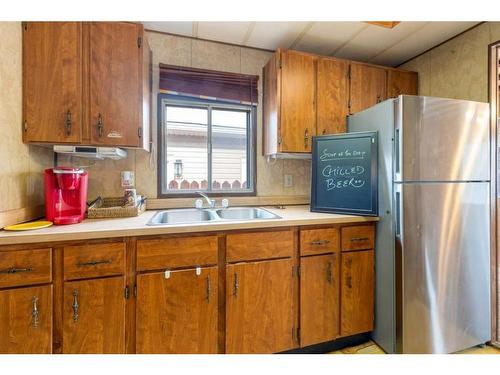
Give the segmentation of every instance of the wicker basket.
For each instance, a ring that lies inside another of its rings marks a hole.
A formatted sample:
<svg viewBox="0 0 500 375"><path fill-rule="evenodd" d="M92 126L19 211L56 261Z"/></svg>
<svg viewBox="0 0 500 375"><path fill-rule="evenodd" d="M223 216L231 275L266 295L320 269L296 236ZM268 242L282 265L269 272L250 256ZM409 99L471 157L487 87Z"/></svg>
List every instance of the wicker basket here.
<svg viewBox="0 0 500 375"><path fill-rule="evenodd" d="M144 201L139 205L135 207L126 207L122 206L123 202L123 197L111 197L98 199L94 203L90 205L87 211L87 218L91 219L104 218L109 218L132 217L137 216L143 213L146 209L146 205Z"/></svg>

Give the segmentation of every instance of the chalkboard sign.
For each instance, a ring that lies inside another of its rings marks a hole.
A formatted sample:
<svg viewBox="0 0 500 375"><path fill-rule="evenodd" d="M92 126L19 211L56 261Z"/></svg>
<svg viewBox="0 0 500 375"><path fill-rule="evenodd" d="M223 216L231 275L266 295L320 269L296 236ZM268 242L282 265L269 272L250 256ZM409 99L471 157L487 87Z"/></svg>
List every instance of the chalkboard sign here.
<svg viewBox="0 0 500 375"><path fill-rule="evenodd" d="M374 216L378 216L377 187L378 183L377 170L377 147L378 141L377 132L357 132L313 137L312 156L311 211Z"/></svg>

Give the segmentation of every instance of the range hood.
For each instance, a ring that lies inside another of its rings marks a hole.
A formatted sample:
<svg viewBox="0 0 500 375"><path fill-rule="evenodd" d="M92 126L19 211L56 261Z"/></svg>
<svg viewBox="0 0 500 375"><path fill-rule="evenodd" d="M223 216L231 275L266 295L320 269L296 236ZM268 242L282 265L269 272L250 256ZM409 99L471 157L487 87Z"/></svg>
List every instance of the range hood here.
<svg viewBox="0 0 500 375"><path fill-rule="evenodd" d="M103 159L107 158L111 159L116 160L122 159L127 157L127 151L123 149L114 147L105 147L83 146L61 145L54 145L52 150L56 153L63 154L80 157L95 159Z"/></svg>

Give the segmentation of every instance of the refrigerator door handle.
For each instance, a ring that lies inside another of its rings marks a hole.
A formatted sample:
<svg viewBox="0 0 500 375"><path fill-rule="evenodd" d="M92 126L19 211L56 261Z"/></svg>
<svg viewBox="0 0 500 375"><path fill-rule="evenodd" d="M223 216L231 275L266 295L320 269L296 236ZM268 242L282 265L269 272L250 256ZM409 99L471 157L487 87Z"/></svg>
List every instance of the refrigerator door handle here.
<svg viewBox="0 0 500 375"><path fill-rule="evenodd" d="M396 236L399 237L401 236L401 218L400 199L400 191L396 192Z"/></svg>
<svg viewBox="0 0 500 375"><path fill-rule="evenodd" d="M397 128L395 130L395 168L396 174L399 174L400 172L400 130L401 129Z"/></svg>

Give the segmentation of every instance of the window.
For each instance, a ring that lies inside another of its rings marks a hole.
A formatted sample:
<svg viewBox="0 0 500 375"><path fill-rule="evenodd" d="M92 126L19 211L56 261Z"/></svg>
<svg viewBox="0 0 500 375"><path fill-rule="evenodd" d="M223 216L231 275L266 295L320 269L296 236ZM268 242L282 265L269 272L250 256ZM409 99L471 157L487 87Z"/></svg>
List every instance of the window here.
<svg viewBox="0 0 500 375"><path fill-rule="evenodd" d="M234 105L229 103L204 101L199 99L172 97L172 95L162 95L159 100L161 115L159 120L160 196L189 195L199 191L224 195L251 195L255 192L254 181L254 132L253 127L254 105Z"/></svg>

